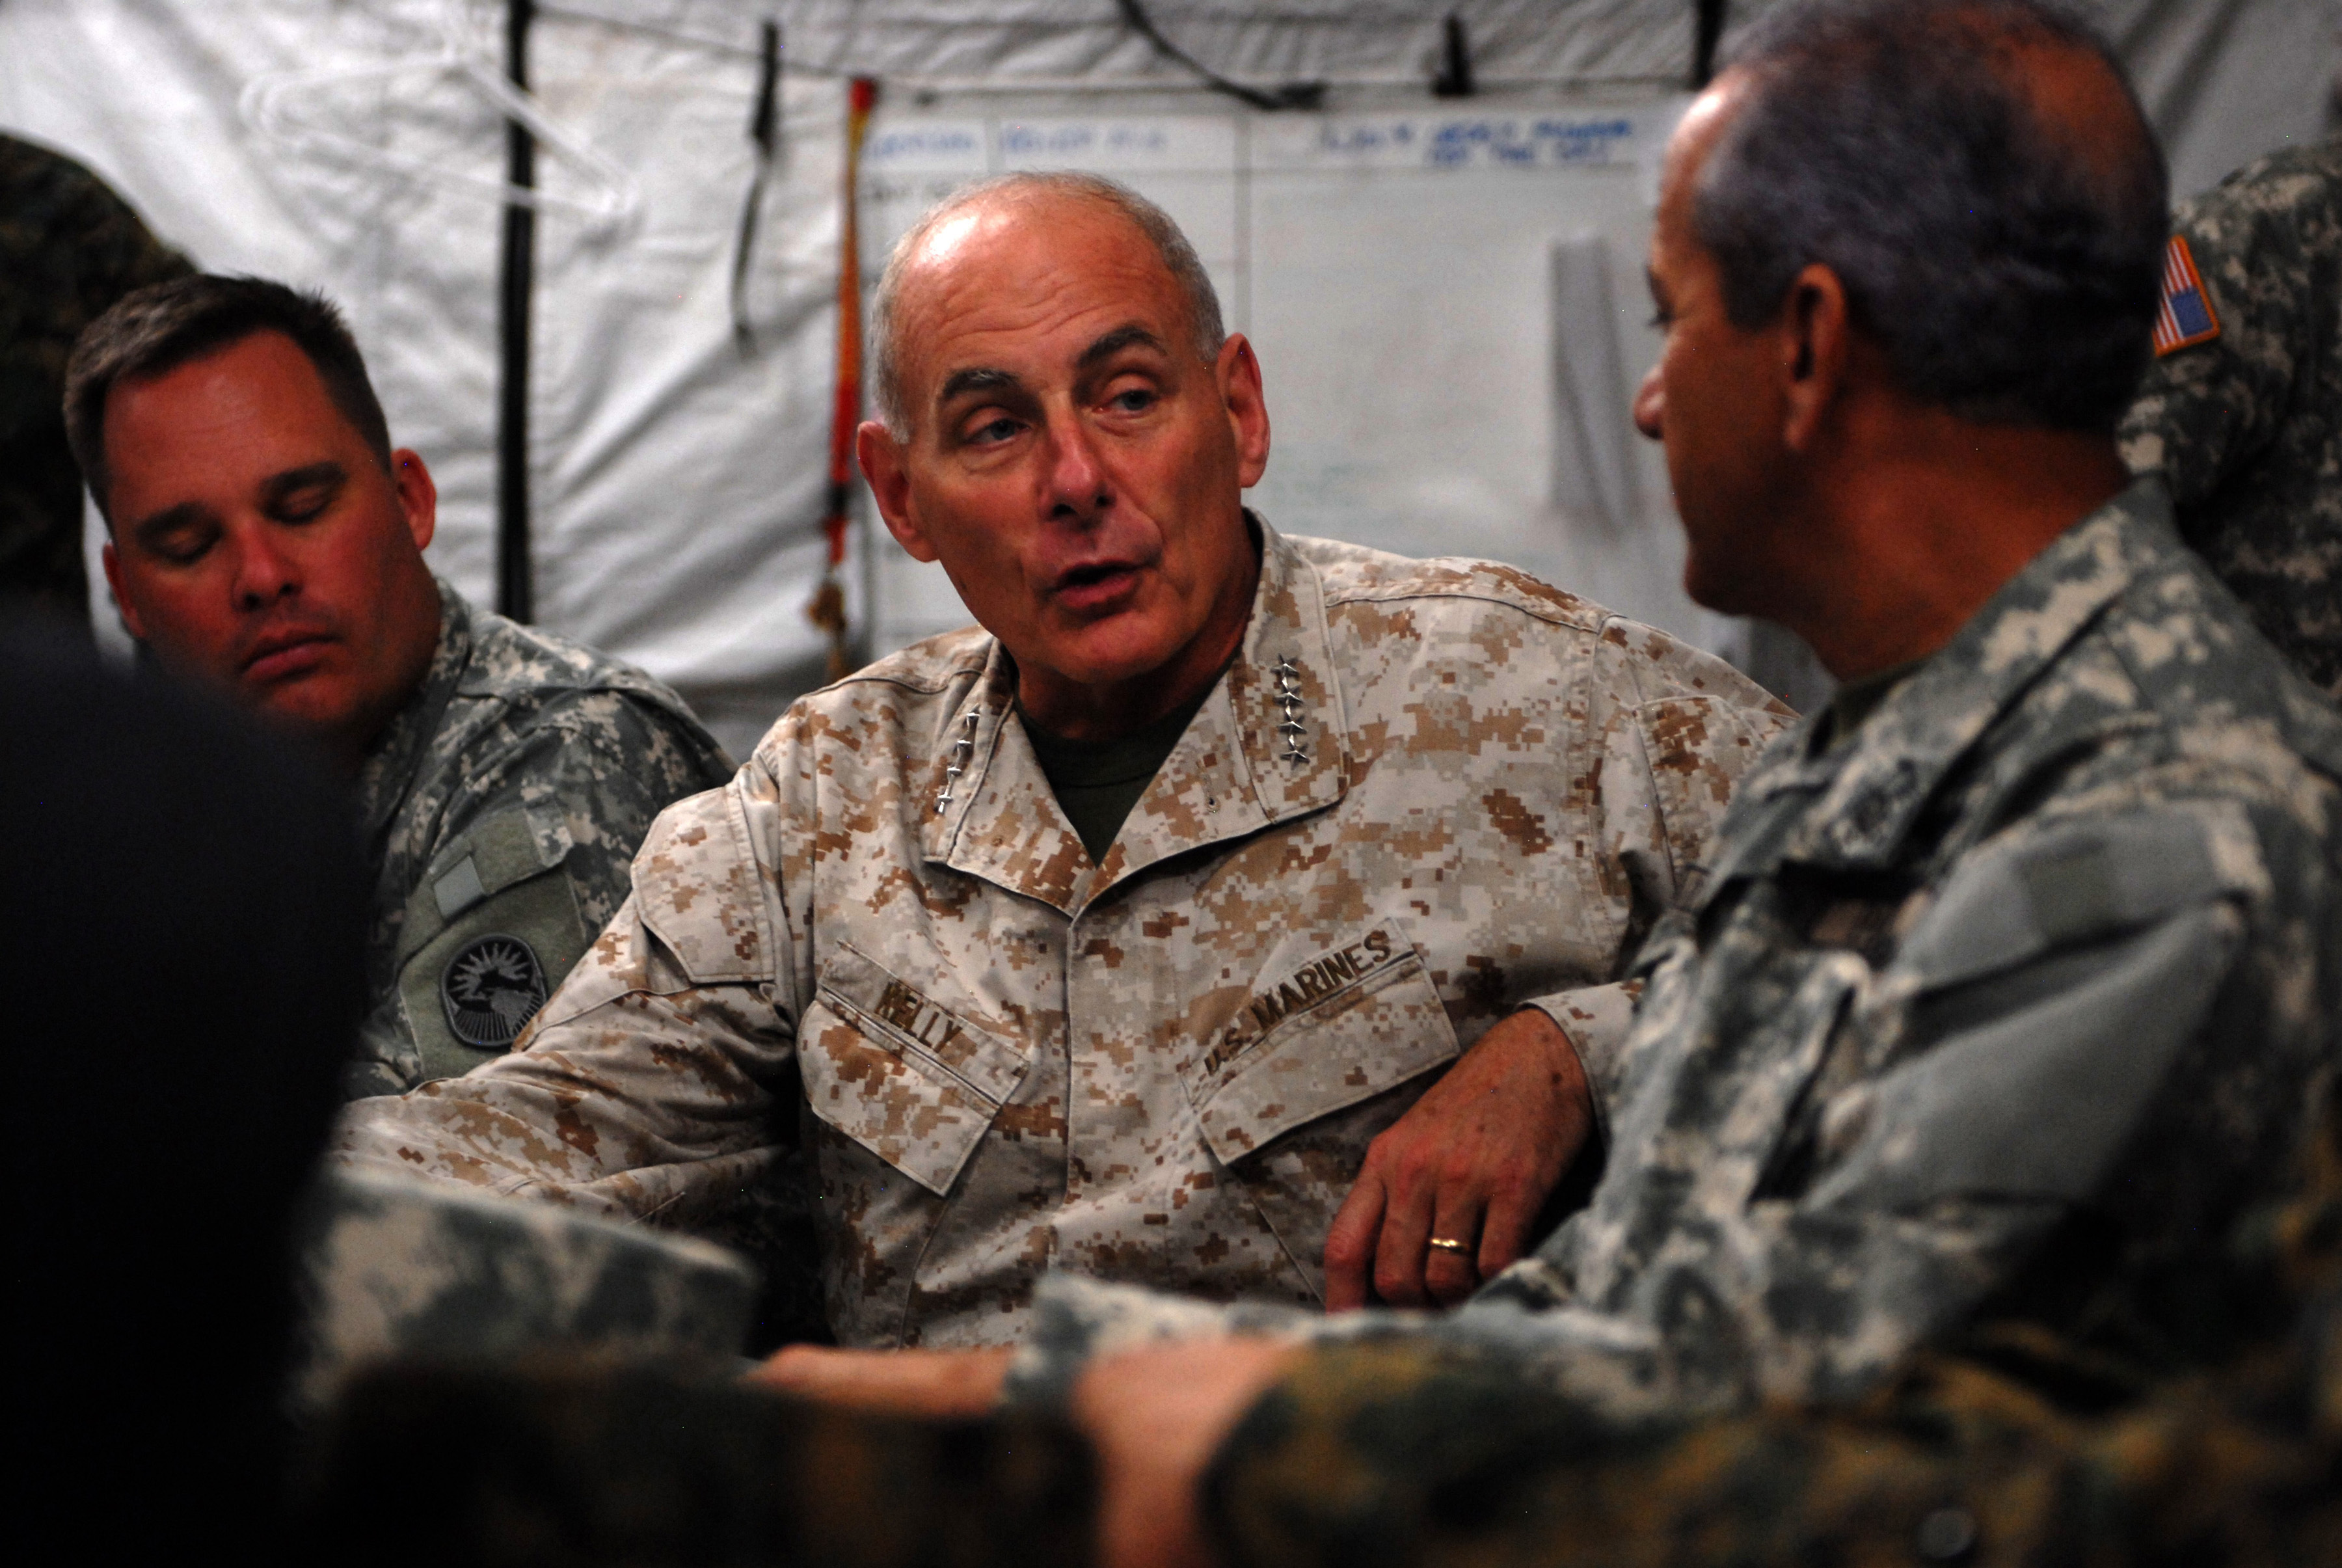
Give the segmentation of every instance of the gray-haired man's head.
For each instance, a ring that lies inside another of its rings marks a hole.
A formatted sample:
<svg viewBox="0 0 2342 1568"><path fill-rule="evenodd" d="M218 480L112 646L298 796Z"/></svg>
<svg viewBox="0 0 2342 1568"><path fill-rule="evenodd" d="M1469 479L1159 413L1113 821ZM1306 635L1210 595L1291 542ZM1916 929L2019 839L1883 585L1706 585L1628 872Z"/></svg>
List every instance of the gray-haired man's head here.
<svg viewBox="0 0 2342 1568"><path fill-rule="evenodd" d="M907 271L937 232L952 219L981 206L1016 201L1075 200L1094 203L1120 215L1146 237L1187 302L1191 341L1198 357L1208 364L1217 356L1226 333L1216 289L1192 245L1164 209L1127 187L1100 176L1075 172L1017 172L976 182L959 189L926 213L895 246L874 295L871 313L872 382L876 415L899 440L907 437L916 420L906 400L901 293Z"/></svg>
<svg viewBox="0 0 2342 1568"><path fill-rule="evenodd" d="M1084 176L1018 176L966 191L929 216L896 251L880 290L876 373L883 415L856 429L856 456L890 534L917 560L939 562L975 618L998 638L1018 670L1017 699L1027 719L1066 738L1106 739L1152 721L1207 686L1236 650L1250 611L1258 562L1240 501L1268 459L1269 427L1258 365L1242 335L1223 336L1216 303L1195 253L1160 210L1111 184Z"/></svg>
<svg viewBox="0 0 2342 1568"><path fill-rule="evenodd" d="M2111 430L2146 367L2167 217L2167 182L2161 153L2109 47L2076 9L2047 0L1811 0L1770 10L1736 40L1725 69L1744 78L1743 102L1701 169L1692 210L1695 233L1719 265L1733 319L1744 328L1773 317L1802 267L1825 264L1843 281L1857 324L1882 347L1905 393L1978 421L2093 431ZM2048 73L2018 68L2018 58L2044 49L2074 60L2076 68Z"/></svg>

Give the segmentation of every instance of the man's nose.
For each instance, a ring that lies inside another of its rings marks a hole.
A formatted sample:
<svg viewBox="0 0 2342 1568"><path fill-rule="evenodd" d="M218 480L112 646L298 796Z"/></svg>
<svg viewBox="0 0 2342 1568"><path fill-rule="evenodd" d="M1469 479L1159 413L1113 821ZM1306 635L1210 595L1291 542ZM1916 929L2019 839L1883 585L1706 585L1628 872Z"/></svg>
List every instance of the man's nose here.
<svg viewBox="0 0 2342 1568"><path fill-rule="evenodd" d="M1660 367L1655 365L1643 379L1633 401L1632 416L1636 427L1643 436L1655 441L1662 439L1665 395Z"/></svg>
<svg viewBox="0 0 2342 1568"><path fill-rule="evenodd" d="M1088 521L1113 504L1112 487L1091 433L1076 417L1053 420L1048 434L1048 485L1049 514L1053 518Z"/></svg>
<svg viewBox="0 0 2342 1568"><path fill-rule="evenodd" d="M239 609L256 610L295 591L301 584L297 563L273 528L265 525L241 531L243 536L235 540L236 558L233 588Z"/></svg>

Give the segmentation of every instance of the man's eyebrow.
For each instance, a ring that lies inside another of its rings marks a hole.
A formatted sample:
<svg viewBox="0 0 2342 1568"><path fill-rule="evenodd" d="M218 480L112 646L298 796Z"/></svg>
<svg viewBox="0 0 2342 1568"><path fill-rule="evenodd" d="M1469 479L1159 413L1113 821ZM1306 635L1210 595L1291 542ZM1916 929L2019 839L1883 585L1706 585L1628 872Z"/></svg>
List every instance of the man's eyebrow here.
<svg viewBox="0 0 2342 1568"><path fill-rule="evenodd" d="M1016 377L1006 370L988 367L974 367L955 371L945 379L936 399L939 405L966 395L1016 388L1020 384Z"/></svg>
<svg viewBox="0 0 2342 1568"><path fill-rule="evenodd" d="M1077 368L1088 370L1128 347L1143 347L1167 353L1163 341L1149 329L1136 323L1129 323L1112 329L1090 344L1081 354L1076 363Z"/></svg>
<svg viewBox="0 0 2342 1568"><path fill-rule="evenodd" d="M263 506L274 506L298 491L320 486L339 486L348 480L347 469L338 461L328 459L280 472L263 481L260 491Z"/></svg>

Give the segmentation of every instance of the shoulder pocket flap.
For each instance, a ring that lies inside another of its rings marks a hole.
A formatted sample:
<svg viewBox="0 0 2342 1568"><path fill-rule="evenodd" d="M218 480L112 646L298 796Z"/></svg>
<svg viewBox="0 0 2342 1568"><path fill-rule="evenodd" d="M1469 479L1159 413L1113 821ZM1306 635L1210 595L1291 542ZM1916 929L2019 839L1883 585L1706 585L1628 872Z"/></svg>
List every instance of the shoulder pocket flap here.
<svg viewBox="0 0 2342 1568"><path fill-rule="evenodd" d="M1959 1198L2044 1199L2077 1203L2096 1193L2195 1030L2226 971L2242 929L2233 912L2205 906L2120 943L2094 971L2038 1004L1950 1038L1876 1083L1861 1130L1843 1164L1817 1183L1810 1201L1817 1207L1900 1208Z"/></svg>
<svg viewBox="0 0 2342 1568"><path fill-rule="evenodd" d="M1200 1121L1205 1138L1223 1163L1232 1163L1294 1129L1369 1098L1451 1061L1459 1053L1454 1030L1419 955L1396 934L1395 960L1285 1014L1255 1040L1236 1032L1214 1054L1235 1050L1200 1105Z"/></svg>
<svg viewBox="0 0 2342 1568"><path fill-rule="evenodd" d="M775 950L767 926L765 891L744 815L734 789L727 786L676 802L656 819L633 864L634 890L644 920L673 951L685 973L695 982L761 981L771 978Z"/></svg>
<svg viewBox="0 0 2342 1568"><path fill-rule="evenodd" d="M2268 884L2253 833L2237 808L2217 805L2199 809L2170 809L2059 826L2009 849L1984 851L1958 870L1900 948L1893 965L1927 990L1962 982L2023 962L2039 953L2154 922L2177 909L2228 894L2263 892Z"/></svg>
<svg viewBox="0 0 2342 1568"><path fill-rule="evenodd" d="M488 814L444 847L407 900L395 958L400 964L435 940L450 925L476 906L528 879L561 867L572 844L565 824L540 835L524 808L515 806Z"/></svg>
<svg viewBox="0 0 2342 1568"><path fill-rule="evenodd" d="M1765 747L1731 704L1714 697L1676 697L1639 703L1632 713L1641 736L1679 901L1689 903L1696 897L1707 873L1704 858L1732 795L1734 785Z"/></svg>
<svg viewBox="0 0 2342 1568"><path fill-rule="evenodd" d="M799 1029L799 1060L807 1102L816 1116L939 1196L944 1195L1027 1070L1026 1060L1010 1043L937 1005L852 947L842 944L820 975L815 1000Z"/></svg>

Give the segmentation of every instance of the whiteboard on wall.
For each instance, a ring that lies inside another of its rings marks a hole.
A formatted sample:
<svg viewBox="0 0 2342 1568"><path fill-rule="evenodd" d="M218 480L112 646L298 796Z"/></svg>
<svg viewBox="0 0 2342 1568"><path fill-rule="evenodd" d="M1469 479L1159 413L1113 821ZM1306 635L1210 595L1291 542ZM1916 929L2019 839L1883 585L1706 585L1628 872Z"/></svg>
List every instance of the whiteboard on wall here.
<svg viewBox="0 0 2342 1568"><path fill-rule="evenodd" d="M1693 606L1679 588L1681 548L1657 449L1633 436L1626 399L1658 348L1642 279L1660 149L1685 100L1658 95L1597 102L1547 94L1350 113L1280 116L1177 105L1149 114L1120 98L882 104L864 156L865 269L873 282L895 241L926 207L968 180L1018 168L1077 168L1118 178L1163 206L1186 232L1213 278L1230 327L1250 337L1263 366L1275 437L1268 470L1249 501L1277 528L1416 555L1464 555L1502 560L1719 651L1735 651L1739 625ZM885 547L875 560L876 651L884 652L968 619L942 572Z"/></svg>

